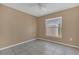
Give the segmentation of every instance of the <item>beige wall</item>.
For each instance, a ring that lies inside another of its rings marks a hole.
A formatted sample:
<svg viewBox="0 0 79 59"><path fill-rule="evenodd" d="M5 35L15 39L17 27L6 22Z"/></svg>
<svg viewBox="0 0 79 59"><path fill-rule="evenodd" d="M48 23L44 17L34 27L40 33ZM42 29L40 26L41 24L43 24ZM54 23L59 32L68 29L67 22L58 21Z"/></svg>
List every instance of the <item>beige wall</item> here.
<svg viewBox="0 0 79 59"><path fill-rule="evenodd" d="M79 41L78 36L79 38L79 32L78 34L79 30L78 31L79 27L78 25L79 25L78 21L79 23L79 7L75 7L75 8L68 9L63 11L57 12L49 15L43 16L38 18L37 23L37 37L39 38L43 38L54 41L61 42L68 44L79 46ZM63 20L62 21L62 38L54 37L50 37L45 35L46 31L45 33L45 19L47 19L55 17L60 17L58 16L62 16ZM71 41L70 38L74 39Z"/></svg>
<svg viewBox="0 0 79 59"><path fill-rule="evenodd" d="M0 6L0 48L14 44L25 41L29 39L32 39L36 37L36 18L35 17L24 13L11 8L1 5Z"/></svg>
<svg viewBox="0 0 79 59"><path fill-rule="evenodd" d="M79 36L79 32L78 34L79 28L79 22L78 24L79 20L78 21L79 17L79 7L77 7L66 10L58 12L48 15L37 18L33 16L27 14L16 10L2 5L0 5L0 48L8 46L14 44L18 44L16 43L22 42L27 40L32 39L36 37L36 30L37 32L37 37L40 38L45 38L49 40L61 42L68 44L79 46L79 38L78 40ZM45 19L56 17L58 17L61 16L63 17L62 30L62 38L52 37L46 36L45 33ZM72 40L68 40L72 37L73 40L71 41Z"/></svg>

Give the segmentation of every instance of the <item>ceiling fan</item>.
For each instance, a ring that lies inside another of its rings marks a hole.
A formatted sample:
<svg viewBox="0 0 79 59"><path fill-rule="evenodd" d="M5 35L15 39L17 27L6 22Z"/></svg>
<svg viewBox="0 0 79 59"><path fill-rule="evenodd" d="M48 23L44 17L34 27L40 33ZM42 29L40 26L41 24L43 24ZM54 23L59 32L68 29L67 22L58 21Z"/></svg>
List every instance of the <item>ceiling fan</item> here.
<svg viewBox="0 0 79 59"><path fill-rule="evenodd" d="M47 12L46 3L37 3L37 5L39 9L40 10L44 12Z"/></svg>

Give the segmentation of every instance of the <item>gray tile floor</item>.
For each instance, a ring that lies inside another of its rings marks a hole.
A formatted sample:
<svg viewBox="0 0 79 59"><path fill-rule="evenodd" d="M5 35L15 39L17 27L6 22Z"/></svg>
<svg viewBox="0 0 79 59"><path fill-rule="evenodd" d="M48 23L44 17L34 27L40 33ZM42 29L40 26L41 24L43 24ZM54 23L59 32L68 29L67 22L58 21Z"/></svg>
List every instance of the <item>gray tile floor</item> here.
<svg viewBox="0 0 79 59"><path fill-rule="evenodd" d="M79 54L79 50L77 50L77 49L66 46L58 44L52 43L47 41L39 40L36 40L26 43L20 45L15 47L11 48L1 51L0 50L0 55L78 55Z"/></svg>

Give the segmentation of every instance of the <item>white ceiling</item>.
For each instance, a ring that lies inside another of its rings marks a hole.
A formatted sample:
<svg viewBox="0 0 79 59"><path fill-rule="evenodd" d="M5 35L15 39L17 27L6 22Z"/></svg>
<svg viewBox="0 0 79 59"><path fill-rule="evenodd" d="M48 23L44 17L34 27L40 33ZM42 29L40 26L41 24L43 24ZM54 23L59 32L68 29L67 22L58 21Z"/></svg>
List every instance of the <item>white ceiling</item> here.
<svg viewBox="0 0 79 59"><path fill-rule="evenodd" d="M7 3L2 5L5 5L12 8L19 10L34 16L38 17L42 16L56 12L66 9L74 7L79 5L79 3ZM40 5L40 6L39 7L39 5Z"/></svg>

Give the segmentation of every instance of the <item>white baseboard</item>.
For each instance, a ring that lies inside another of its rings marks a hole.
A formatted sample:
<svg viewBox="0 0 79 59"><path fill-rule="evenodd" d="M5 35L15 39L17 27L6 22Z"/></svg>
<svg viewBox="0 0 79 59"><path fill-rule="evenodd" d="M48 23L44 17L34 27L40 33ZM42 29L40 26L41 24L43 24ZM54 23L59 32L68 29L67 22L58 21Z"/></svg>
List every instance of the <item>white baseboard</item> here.
<svg viewBox="0 0 79 59"><path fill-rule="evenodd" d="M37 39L43 40L55 43L60 44L67 46L74 47L74 48L78 48L79 50L79 47L74 45L67 44L60 42L50 40L41 38L37 38L33 39L30 39L26 41L15 44L2 48L0 48L0 51L3 50L14 47L22 44L30 42Z"/></svg>
<svg viewBox="0 0 79 59"><path fill-rule="evenodd" d="M79 46L78 46L67 44L60 42L50 40L41 38L36 38L39 39L51 42L64 45L67 46L79 49Z"/></svg>
<svg viewBox="0 0 79 59"><path fill-rule="evenodd" d="M20 45L24 43L27 43L31 41L35 40L37 39L29 39L29 40L22 42L15 44L2 48L0 48L0 51L3 50L14 47Z"/></svg>

